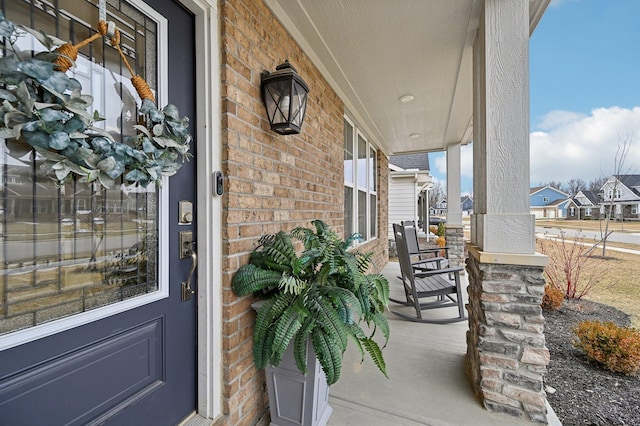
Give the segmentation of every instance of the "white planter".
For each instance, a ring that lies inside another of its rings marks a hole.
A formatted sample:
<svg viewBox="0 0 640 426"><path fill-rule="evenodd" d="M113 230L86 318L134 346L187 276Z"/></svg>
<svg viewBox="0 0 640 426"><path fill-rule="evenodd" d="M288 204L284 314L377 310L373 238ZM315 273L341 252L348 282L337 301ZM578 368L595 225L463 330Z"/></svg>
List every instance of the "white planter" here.
<svg viewBox="0 0 640 426"><path fill-rule="evenodd" d="M266 375L271 417L271 426L322 426L326 425L333 409L328 405L329 391L325 375L316 356L311 343L307 340L307 361L308 372L304 376L297 368L293 354L293 344L289 345L279 366L275 367L269 365L266 369Z"/></svg>

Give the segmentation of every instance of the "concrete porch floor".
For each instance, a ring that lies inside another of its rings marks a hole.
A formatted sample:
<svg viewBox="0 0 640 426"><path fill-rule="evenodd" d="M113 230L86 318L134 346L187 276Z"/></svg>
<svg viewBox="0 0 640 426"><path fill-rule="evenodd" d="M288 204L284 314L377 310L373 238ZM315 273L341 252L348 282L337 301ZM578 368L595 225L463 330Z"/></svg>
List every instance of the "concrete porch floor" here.
<svg viewBox="0 0 640 426"><path fill-rule="evenodd" d="M463 425L484 426L513 426L534 424L502 414L486 411L475 397L465 371L466 335L467 321L442 325L410 322L388 312L391 334L390 340L383 352L387 366L388 379L383 376L368 357L361 365L358 350L351 344L345 354L341 378L330 390L330 406L334 409L328 423L332 426L355 425L359 426L416 425L442 426ZM400 284L398 263L391 262L381 271L389 280L392 298L404 299L404 293ZM455 315L456 307L428 311L428 315ZM562 425L549 407L549 425ZM411 309L391 302L391 309ZM461 277L466 295L467 280L466 275Z"/></svg>

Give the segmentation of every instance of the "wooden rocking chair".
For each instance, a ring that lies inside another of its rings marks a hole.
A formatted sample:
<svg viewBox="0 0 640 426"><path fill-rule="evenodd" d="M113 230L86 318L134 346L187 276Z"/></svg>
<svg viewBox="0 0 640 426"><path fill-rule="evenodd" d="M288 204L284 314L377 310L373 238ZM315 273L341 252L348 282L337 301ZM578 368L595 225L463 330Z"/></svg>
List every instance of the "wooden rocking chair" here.
<svg viewBox="0 0 640 426"><path fill-rule="evenodd" d="M441 324L458 322L466 319L464 303L459 275L462 267L434 269L415 272L407 246L404 225L394 225L394 233L396 242L404 289L407 300L403 301L390 299L394 302L407 306L413 306L415 310L415 316L396 311L391 312L409 321ZM458 306L458 316L450 318L423 318L422 310ZM420 298L435 297L434 301L420 303ZM454 278L449 280L448 274Z"/></svg>

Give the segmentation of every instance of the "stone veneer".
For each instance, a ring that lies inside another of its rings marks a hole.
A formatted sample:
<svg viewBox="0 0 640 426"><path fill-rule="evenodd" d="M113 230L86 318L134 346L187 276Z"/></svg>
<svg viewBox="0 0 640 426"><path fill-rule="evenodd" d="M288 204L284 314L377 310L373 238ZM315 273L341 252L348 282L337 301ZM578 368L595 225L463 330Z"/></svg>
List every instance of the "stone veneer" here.
<svg viewBox="0 0 640 426"><path fill-rule="evenodd" d="M464 266L465 260L465 252L464 229L463 225L447 225L445 228L445 234L446 244L449 249L448 252L450 264L452 266Z"/></svg>
<svg viewBox="0 0 640 426"><path fill-rule="evenodd" d="M544 320L540 306L544 292L543 266L529 266L481 262L479 252L470 250L466 263L469 277L469 303L468 307L469 327L467 334L467 365L476 394L480 397L487 410L505 413L537 423L547 424L546 396L543 386L543 377L550 359L549 352L545 345Z"/></svg>

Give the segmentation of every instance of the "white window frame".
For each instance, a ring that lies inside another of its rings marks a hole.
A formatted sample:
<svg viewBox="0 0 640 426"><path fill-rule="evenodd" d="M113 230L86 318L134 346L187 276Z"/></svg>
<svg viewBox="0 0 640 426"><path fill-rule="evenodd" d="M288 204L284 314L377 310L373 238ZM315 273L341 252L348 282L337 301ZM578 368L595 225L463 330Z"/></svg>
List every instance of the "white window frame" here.
<svg viewBox="0 0 640 426"><path fill-rule="evenodd" d="M592 214L592 209L589 207L585 209L585 217L590 217Z"/></svg>
<svg viewBox="0 0 640 426"><path fill-rule="evenodd" d="M345 174L344 186L352 189L352 198L350 201L352 212L352 221L351 225L353 232L358 232L359 228L358 218L360 213L358 209L358 194L362 191L366 193L365 212L365 234L362 235L363 240L354 243L359 244L373 240L378 238L378 225L379 221L378 212L378 191L379 183L378 176L379 160L375 158L376 169L373 174L369 169L369 165L373 164L372 156L377 157L378 149L373 145L362 131L356 126L354 122L345 115L344 122L349 124L353 130L353 145L352 149L353 159L352 175L351 183L347 181ZM364 141L366 154L363 162L366 168L365 172L366 180L363 187L358 181L359 154L358 148L360 138ZM375 212L374 219L376 224L371 224L372 208ZM371 198L375 195L376 205L372 207ZM371 178L376 180L375 185L372 185ZM348 200L345 200L345 208L346 210ZM372 225L374 231L372 234ZM375 186L375 190L371 189Z"/></svg>

